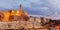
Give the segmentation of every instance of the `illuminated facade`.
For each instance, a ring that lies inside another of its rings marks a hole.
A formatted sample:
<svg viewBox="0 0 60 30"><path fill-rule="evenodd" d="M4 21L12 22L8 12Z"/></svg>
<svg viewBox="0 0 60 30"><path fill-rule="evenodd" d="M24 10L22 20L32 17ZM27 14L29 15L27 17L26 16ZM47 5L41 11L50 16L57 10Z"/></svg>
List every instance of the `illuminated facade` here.
<svg viewBox="0 0 60 30"><path fill-rule="evenodd" d="M3 10L0 14L0 20L5 21L14 20L15 15L16 16L19 17L23 19L26 17L28 17L28 13L24 11L22 11L22 5L20 5L20 10L15 10L17 11L13 10L10 10L6 12L3 12Z"/></svg>
<svg viewBox="0 0 60 30"><path fill-rule="evenodd" d="M44 24L46 19L38 17L34 17L30 16L32 17L28 16L28 13L26 11L22 11L22 5L20 5L20 9L18 10L14 10L14 9L7 11L0 11L0 29L15 29L26 28L27 29L28 28L46 28L42 26L40 25L43 24ZM20 21L21 19L22 21ZM42 29L44 30L46 29ZM49 19L49 18L48 17L48 19ZM18 22L18 20L19 20L19 21ZM23 21L23 20L24 20L25 21ZM28 21L27 22L27 20L28 20Z"/></svg>

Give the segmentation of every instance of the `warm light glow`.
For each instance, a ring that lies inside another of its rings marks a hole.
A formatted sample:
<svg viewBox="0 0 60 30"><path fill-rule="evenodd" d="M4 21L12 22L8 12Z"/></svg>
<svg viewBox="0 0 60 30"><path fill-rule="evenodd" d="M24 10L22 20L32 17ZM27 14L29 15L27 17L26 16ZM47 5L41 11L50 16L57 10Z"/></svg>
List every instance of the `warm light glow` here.
<svg viewBox="0 0 60 30"><path fill-rule="evenodd" d="M13 9L10 15L14 15L14 12Z"/></svg>
<svg viewBox="0 0 60 30"><path fill-rule="evenodd" d="M20 17L21 16L23 15L23 11L21 9L19 12Z"/></svg>
<svg viewBox="0 0 60 30"><path fill-rule="evenodd" d="M2 21L9 21L9 17L10 13L9 12L5 12L7 13L4 13L4 20Z"/></svg>
<svg viewBox="0 0 60 30"><path fill-rule="evenodd" d="M20 16L19 13L19 11L16 11L16 16Z"/></svg>
<svg viewBox="0 0 60 30"><path fill-rule="evenodd" d="M15 17L14 16L14 15L19 16L23 18L25 18L22 16L24 16L28 17L28 13L23 11L22 10L22 6L20 6L20 10L18 12L18 9L15 13L14 10L10 11L4 13L4 20L2 21L9 21L9 17L11 16ZM11 17L11 18L12 18L13 17Z"/></svg>

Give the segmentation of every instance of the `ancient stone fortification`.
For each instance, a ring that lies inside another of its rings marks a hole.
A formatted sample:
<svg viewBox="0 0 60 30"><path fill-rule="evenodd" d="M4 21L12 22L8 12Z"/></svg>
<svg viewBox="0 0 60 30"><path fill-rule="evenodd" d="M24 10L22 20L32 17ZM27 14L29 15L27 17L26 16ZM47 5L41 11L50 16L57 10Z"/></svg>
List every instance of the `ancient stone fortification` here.
<svg viewBox="0 0 60 30"><path fill-rule="evenodd" d="M47 19L42 19L39 17L32 17L28 16L28 13L27 12L22 10L22 5L20 5L20 10L15 10L3 11L1 9L0 14L0 29L17 29L24 28L22 27L29 29L27 28L32 28L30 29L35 28L43 28L45 27L41 26L41 20L45 20ZM47 21L42 21L45 22Z"/></svg>
<svg viewBox="0 0 60 30"><path fill-rule="evenodd" d="M18 19L22 19L27 20L29 19L28 13L27 12L22 10L22 5L20 5L20 9L18 10L13 10L5 11L1 10L0 13L0 21L13 21Z"/></svg>

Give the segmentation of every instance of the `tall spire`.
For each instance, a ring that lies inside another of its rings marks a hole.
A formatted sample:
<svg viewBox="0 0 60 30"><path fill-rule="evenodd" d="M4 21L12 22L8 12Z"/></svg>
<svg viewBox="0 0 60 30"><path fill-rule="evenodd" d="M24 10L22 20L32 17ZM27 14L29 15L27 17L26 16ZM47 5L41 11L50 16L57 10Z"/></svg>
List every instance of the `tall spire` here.
<svg viewBox="0 0 60 30"><path fill-rule="evenodd" d="M22 7L21 3L20 5L20 8L19 13L20 11L20 16L23 14Z"/></svg>
<svg viewBox="0 0 60 30"><path fill-rule="evenodd" d="M20 13L22 10L22 5L20 3Z"/></svg>

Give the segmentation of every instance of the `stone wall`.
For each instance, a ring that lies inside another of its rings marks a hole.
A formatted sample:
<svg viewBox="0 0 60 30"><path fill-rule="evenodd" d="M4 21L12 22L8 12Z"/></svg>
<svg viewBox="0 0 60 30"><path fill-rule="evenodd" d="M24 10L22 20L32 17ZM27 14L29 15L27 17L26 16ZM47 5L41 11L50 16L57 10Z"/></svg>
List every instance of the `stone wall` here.
<svg viewBox="0 0 60 30"><path fill-rule="evenodd" d="M32 17L27 21L20 20L14 21L7 21L9 22L0 21L0 29L19 29L23 27L26 28L43 28L45 27L41 26L41 19L37 17L35 20L34 17Z"/></svg>

